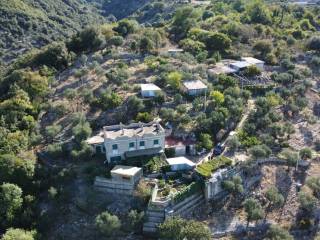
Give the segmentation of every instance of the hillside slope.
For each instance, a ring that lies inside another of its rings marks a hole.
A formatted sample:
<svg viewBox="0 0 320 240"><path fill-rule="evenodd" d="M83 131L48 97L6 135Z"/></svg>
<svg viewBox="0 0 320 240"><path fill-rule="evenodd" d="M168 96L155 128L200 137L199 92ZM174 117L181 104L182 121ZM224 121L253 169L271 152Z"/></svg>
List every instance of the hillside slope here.
<svg viewBox="0 0 320 240"><path fill-rule="evenodd" d="M0 1L0 65L9 63L20 55L35 47L39 48L53 41L57 41L62 40L87 26L94 25L99 25L104 22L119 20L128 17L135 18L138 22L149 25L157 26L161 26L165 20L168 20L175 9L177 4L173 1L168 0L161 2L154 0L89 0L12 0L8 1Z"/></svg>
<svg viewBox="0 0 320 240"><path fill-rule="evenodd" d="M0 1L0 54L5 62L9 62L16 56L24 52L33 47L39 47L45 45L53 40L59 40L74 33L76 31L87 25L99 24L105 20L99 13L98 9L91 4L83 0L11 0L9 1Z"/></svg>

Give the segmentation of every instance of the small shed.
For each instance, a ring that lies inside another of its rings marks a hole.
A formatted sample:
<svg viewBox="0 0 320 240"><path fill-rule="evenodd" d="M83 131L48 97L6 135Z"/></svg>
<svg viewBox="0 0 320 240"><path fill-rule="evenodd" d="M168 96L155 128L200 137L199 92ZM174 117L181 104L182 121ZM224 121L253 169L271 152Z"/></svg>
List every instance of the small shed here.
<svg viewBox="0 0 320 240"><path fill-rule="evenodd" d="M147 98L151 98L156 96L161 90L159 87L154 84L150 83L146 84L142 84L140 85L141 89L141 96Z"/></svg>
<svg viewBox="0 0 320 240"><path fill-rule="evenodd" d="M171 54L169 55L173 56L177 54L182 53L185 51L183 49L177 48L171 48L173 49L168 49L168 54Z"/></svg>
<svg viewBox="0 0 320 240"><path fill-rule="evenodd" d="M246 69L247 68L253 64L246 62L248 61L233 61L235 62L231 62L229 66L237 71L241 71Z"/></svg>
<svg viewBox="0 0 320 240"><path fill-rule="evenodd" d="M264 70L264 68L265 62L261 60L251 57L242 57L242 59L240 60L245 61L251 65L254 65L255 66L262 71Z"/></svg>
<svg viewBox="0 0 320 240"><path fill-rule="evenodd" d="M195 96L200 95L206 92L207 91L207 87L202 81L198 80L195 80L191 81L187 81L183 82L183 91L187 93L187 94L191 96Z"/></svg>
<svg viewBox="0 0 320 240"><path fill-rule="evenodd" d="M168 158L167 161L171 168L171 171L182 171L191 170L195 168L196 164L194 163L190 160L185 157L177 157L173 158Z"/></svg>
<svg viewBox="0 0 320 240"><path fill-rule="evenodd" d="M208 70L208 72L209 76L214 77L221 75L221 74L228 75L236 72L236 70L232 68L225 65L216 65L215 67Z"/></svg>
<svg viewBox="0 0 320 240"><path fill-rule="evenodd" d="M135 184L139 181L142 176L142 169L137 167L120 165L116 165L111 171L112 180L121 183L121 182L126 183Z"/></svg>

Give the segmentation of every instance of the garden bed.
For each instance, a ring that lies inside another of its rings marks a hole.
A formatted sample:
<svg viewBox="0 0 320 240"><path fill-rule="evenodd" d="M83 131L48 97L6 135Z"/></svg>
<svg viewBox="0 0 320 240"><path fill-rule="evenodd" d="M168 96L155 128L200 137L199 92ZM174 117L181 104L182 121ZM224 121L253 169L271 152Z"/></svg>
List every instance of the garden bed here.
<svg viewBox="0 0 320 240"><path fill-rule="evenodd" d="M197 165L196 172L203 177L208 178L210 177L213 172L225 166L229 166L232 164L232 160L231 159L224 156L220 156L218 157L203 163L198 166Z"/></svg>

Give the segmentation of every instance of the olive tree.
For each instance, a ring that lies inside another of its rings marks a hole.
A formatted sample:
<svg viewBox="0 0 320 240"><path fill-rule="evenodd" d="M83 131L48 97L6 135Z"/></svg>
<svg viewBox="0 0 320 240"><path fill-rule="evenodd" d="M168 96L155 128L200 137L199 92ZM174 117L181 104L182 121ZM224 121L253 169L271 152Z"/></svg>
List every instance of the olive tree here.
<svg viewBox="0 0 320 240"><path fill-rule="evenodd" d="M244 203L245 212L247 213L247 227L249 226L249 222L252 221L256 221L262 219L264 215L264 213L263 209L261 205L256 199L252 198L248 198Z"/></svg>

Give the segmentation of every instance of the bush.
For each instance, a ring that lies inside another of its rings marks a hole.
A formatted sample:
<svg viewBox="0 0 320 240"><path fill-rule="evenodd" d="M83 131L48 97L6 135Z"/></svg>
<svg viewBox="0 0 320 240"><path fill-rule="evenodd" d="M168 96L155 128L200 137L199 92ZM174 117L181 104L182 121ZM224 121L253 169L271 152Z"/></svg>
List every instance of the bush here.
<svg viewBox="0 0 320 240"><path fill-rule="evenodd" d="M106 237L114 236L118 233L119 229L120 231L121 223L118 217L107 212L103 212L97 216L95 220L95 224L100 233L101 233Z"/></svg>
<svg viewBox="0 0 320 240"><path fill-rule="evenodd" d="M251 65L253 66L249 66L246 70L245 68L244 75L248 77L253 77L261 74L261 70L257 67L255 65Z"/></svg>
<svg viewBox="0 0 320 240"><path fill-rule="evenodd" d="M127 218L127 224L126 229L131 230L129 231L139 232L142 228L143 220L144 216L144 212L143 211L139 213L137 210L132 210L128 213Z"/></svg>
<svg viewBox="0 0 320 240"><path fill-rule="evenodd" d="M189 239L210 240L211 238L211 234L208 228L202 223L194 221L190 221L175 217L176 218L171 218L167 219L164 223L160 224L159 229L160 238L163 239L178 240L185 239Z"/></svg>
<svg viewBox="0 0 320 240"><path fill-rule="evenodd" d="M272 43L270 41L266 40L260 40L258 41L254 44L253 49L258 52L259 52L260 56L264 57L268 54L272 52L273 48Z"/></svg>
<svg viewBox="0 0 320 240"><path fill-rule="evenodd" d="M207 151L212 149L213 147L213 142L210 135L208 134L203 133L201 134L200 135L199 140L197 145L197 149L200 150L203 148L207 150Z"/></svg>
<svg viewBox="0 0 320 240"><path fill-rule="evenodd" d="M59 158L63 156L64 155L63 146L61 143L53 143L55 144L51 144L47 146L47 152L51 157L55 158Z"/></svg>
<svg viewBox="0 0 320 240"><path fill-rule="evenodd" d="M241 144L237 136L234 136L230 138L227 143L229 148L231 152L233 152L237 151L237 150L240 146Z"/></svg>
<svg viewBox="0 0 320 240"><path fill-rule="evenodd" d="M91 27L85 29L81 32L76 35L73 36L71 40L67 43L67 47L69 51L74 51L72 52L79 53L89 51L93 51L99 49L103 42L103 36L102 36L99 28Z"/></svg>
<svg viewBox="0 0 320 240"><path fill-rule="evenodd" d="M36 231L28 231L23 229L13 228L9 228L2 237L1 240L35 240L36 238Z"/></svg>
<svg viewBox="0 0 320 240"><path fill-rule="evenodd" d="M256 145L249 149L249 151L253 159L265 158L270 157L268 156L272 153L271 152L270 148L265 145Z"/></svg>
<svg viewBox="0 0 320 240"><path fill-rule="evenodd" d="M306 48L309 50L320 51L320 36L315 36L313 37L312 37L307 41Z"/></svg>

